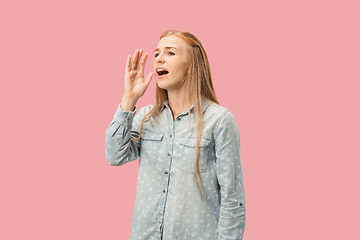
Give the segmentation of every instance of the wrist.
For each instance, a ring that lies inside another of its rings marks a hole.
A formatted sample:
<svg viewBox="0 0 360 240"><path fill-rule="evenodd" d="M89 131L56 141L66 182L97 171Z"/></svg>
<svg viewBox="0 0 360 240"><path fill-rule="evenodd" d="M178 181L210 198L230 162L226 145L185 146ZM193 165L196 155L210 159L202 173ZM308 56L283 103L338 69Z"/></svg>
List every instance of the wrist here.
<svg viewBox="0 0 360 240"><path fill-rule="evenodd" d="M135 107L136 104L138 99L137 98L133 98L125 96L124 96L121 101L120 106L123 111L134 111Z"/></svg>

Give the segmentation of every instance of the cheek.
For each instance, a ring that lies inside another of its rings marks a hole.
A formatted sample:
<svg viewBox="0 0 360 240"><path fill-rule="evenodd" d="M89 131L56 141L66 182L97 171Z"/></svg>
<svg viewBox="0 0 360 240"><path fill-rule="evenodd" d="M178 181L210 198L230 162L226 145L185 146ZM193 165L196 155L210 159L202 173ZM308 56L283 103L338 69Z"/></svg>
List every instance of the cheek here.
<svg viewBox="0 0 360 240"><path fill-rule="evenodd" d="M188 66L187 62L182 62L184 63L179 64L177 68L178 73L182 75L182 76L186 75Z"/></svg>
<svg viewBox="0 0 360 240"><path fill-rule="evenodd" d="M181 67L179 66L174 72L174 74L178 77L182 78L186 75L187 69L183 67Z"/></svg>

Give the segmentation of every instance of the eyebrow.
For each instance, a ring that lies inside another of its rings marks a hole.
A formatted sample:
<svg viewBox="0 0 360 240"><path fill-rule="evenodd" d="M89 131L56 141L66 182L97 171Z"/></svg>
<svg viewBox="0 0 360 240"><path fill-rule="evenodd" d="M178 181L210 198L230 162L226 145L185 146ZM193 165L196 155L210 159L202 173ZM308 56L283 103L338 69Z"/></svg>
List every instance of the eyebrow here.
<svg viewBox="0 0 360 240"><path fill-rule="evenodd" d="M171 48L175 49L177 48L173 47L166 46L165 49L171 49ZM154 52L160 49L158 48L157 47L154 51Z"/></svg>

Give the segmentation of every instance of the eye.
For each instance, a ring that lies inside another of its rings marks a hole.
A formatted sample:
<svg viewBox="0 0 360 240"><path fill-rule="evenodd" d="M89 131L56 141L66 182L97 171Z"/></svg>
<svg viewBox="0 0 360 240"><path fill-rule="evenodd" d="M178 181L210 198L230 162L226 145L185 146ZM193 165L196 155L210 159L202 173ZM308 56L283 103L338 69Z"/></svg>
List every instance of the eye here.
<svg viewBox="0 0 360 240"><path fill-rule="evenodd" d="M158 53L156 53L155 56L156 58L158 55Z"/></svg>
<svg viewBox="0 0 360 240"><path fill-rule="evenodd" d="M169 52L170 55L176 55L172 52Z"/></svg>

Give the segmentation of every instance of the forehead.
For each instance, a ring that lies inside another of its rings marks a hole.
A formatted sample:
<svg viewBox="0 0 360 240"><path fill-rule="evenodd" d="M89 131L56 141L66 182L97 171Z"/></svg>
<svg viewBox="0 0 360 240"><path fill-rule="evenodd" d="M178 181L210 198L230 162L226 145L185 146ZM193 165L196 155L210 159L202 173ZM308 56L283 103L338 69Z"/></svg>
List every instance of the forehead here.
<svg viewBox="0 0 360 240"><path fill-rule="evenodd" d="M162 49L163 49L166 47L174 47L178 50L183 50L187 48L188 46L188 45L183 39L179 37L174 35L170 35L170 36L163 37L163 38L159 40L157 47L157 48Z"/></svg>

